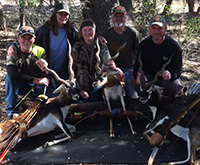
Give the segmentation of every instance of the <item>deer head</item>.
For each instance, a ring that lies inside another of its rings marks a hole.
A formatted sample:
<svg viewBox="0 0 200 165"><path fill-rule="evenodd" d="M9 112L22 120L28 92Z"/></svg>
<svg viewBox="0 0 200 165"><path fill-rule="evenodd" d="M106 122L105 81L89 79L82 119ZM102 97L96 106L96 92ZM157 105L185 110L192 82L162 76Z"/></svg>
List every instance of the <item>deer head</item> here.
<svg viewBox="0 0 200 165"><path fill-rule="evenodd" d="M94 88L96 88L103 85L107 82L108 77L113 76L114 76L119 72L114 71L112 68L111 69L109 65L106 65L104 64L101 70L99 66L100 64L100 62L97 62L96 66L97 72L95 74L95 80L92 85L93 85ZM121 50L123 48L127 45L126 44L125 42L123 45L119 47L115 55L108 60L113 60L113 61L118 57Z"/></svg>
<svg viewBox="0 0 200 165"><path fill-rule="evenodd" d="M60 78L54 70L50 69L47 66L46 71L48 71L48 73L52 74L57 82L59 82L62 84L53 92L56 93L61 92L64 88L66 94L66 92L71 95L71 97L74 101L78 100L79 96L76 90L76 87L75 80L64 80Z"/></svg>

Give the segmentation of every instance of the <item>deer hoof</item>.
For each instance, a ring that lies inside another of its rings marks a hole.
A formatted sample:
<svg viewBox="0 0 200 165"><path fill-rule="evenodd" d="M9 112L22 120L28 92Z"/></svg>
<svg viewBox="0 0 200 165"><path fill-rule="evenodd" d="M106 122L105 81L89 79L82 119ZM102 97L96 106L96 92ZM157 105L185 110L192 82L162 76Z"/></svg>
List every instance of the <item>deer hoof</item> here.
<svg viewBox="0 0 200 165"><path fill-rule="evenodd" d="M137 136L137 132L133 131L132 134L136 136Z"/></svg>
<svg viewBox="0 0 200 165"><path fill-rule="evenodd" d="M46 142L43 146L43 148L47 148L49 146L49 142Z"/></svg>
<svg viewBox="0 0 200 165"><path fill-rule="evenodd" d="M115 135L114 134L110 134L110 138L113 139L115 138Z"/></svg>
<svg viewBox="0 0 200 165"><path fill-rule="evenodd" d="M74 139L71 137L72 136L68 137L68 141L72 141Z"/></svg>

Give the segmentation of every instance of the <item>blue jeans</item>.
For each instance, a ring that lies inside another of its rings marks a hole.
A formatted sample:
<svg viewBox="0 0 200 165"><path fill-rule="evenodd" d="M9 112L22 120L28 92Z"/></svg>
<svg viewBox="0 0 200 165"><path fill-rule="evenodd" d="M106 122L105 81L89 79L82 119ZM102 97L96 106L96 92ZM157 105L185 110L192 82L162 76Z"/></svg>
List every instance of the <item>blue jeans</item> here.
<svg viewBox="0 0 200 165"><path fill-rule="evenodd" d="M100 87L92 89L89 93L88 91L89 97L89 99L84 99L80 96L79 100L75 103L79 103L92 102L104 101L104 100L102 96L102 87Z"/></svg>
<svg viewBox="0 0 200 165"><path fill-rule="evenodd" d="M131 98L138 98L137 92L135 91L132 85L133 73L133 67L129 68L121 68L122 72L123 71L125 78L125 87L126 95L130 97Z"/></svg>
<svg viewBox="0 0 200 165"><path fill-rule="evenodd" d="M34 85L35 84L30 84L17 81L13 80L11 80L9 76L6 73L5 78L5 89L6 93L5 97L5 101L7 104L7 106L5 108L7 112L7 115L10 116L14 113L18 113L19 109L19 107L14 108L17 104L17 95L26 95L31 89ZM37 85L34 90L34 91L29 94L30 97L35 98L39 95L44 93L44 85ZM53 94L54 89L50 83L46 91L46 95L50 98L50 97L54 97L58 95L57 94Z"/></svg>

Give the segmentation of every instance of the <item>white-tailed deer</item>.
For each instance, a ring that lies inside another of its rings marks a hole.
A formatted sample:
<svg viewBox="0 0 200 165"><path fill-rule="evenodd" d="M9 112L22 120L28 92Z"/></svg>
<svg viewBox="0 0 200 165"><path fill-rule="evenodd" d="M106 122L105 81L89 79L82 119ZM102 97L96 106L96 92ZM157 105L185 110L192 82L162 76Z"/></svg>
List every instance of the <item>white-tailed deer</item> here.
<svg viewBox="0 0 200 165"><path fill-rule="evenodd" d="M144 82L144 78L141 79L142 83L140 87L139 100L143 103L147 103L150 107L152 111L153 115L153 119L151 123L147 126L143 133L145 137L149 140L152 145L157 146L162 145L164 137L165 139L167 134L169 130L174 134L179 137L183 139L187 142L187 149L188 155L186 159L182 161L172 162L168 164L182 164L186 163L190 164L194 164L195 160L195 155L196 151L200 146L200 122L199 124L200 117L198 112L200 109L200 95L199 97L200 84L196 83L195 85L191 85L190 89L187 92L188 96L184 95L185 96L172 98L165 96L161 95L153 86L157 80L158 76L164 69L168 64L170 60L169 60L156 75L151 82ZM139 71L141 72L142 76L144 76L142 69L142 63L140 57L139 59L140 63L140 67ZM149 165L153 163L155 156L151 156L149 160ZM150 137L149 138L148 133L155 130L157 132Z"/></svg>

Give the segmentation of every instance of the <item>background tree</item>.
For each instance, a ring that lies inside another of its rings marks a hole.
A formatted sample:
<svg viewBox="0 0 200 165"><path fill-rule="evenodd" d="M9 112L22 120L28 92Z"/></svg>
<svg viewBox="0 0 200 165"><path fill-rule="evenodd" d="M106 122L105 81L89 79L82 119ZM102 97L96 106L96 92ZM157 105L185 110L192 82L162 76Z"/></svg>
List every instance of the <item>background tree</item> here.
<svg viewBox="0 0 200 165"><path fill-rule="evenodd" d="M26 0L19 0L20 9L19 10L20 14L19 18L20 16L20 27L23 26L25 26L25 18L24 11Z"/></svg>
<svg viewBox="0 0 200 165"><path fill-rule="evenodd" d="M109 26L110 28L110 16L112 7L113 7L117 4L117 0L86 0L83 5L82 14L84 19L91 19L96 23L97 29L97 36L99 33L100 35L103 30L108 28Z"/></svg>
<svg viewBox="0 0 200 165"><path fill-rule="evenodd" d="M6 23L3 13L3 7L0 1L0 30L6 30Z"/></svg>
<svg viewBox="0 0 200 165"><path fill-rule="evenodd" d="M130 0L119 0L119 4L122 6L124 6L127 12L129 22L130 20L131 22L129 23L133 25L134 20L133 11L133 5L134 1Z"/></svg>

